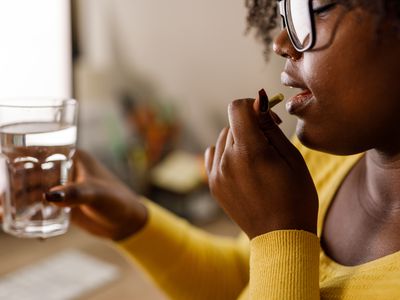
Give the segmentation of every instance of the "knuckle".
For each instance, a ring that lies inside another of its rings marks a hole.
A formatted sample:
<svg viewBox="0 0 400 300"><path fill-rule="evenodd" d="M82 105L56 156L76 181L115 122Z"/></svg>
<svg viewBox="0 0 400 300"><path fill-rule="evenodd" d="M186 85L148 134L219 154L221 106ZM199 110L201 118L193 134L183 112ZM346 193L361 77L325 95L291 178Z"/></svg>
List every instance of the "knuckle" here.
<svg viewBox="0 0 400 300"><path fill-rule="evenodd" d="M214 185L216 184L218 185L222 180L222 175L220 171L219 167L215 168L213 168L212 173L211 171L209 182Z"/></svg>
<svg viewBox="0 0 400 300"><path fill-rule="evenodd" d="M232 101L229 106L229 109L234 110L236 110L245 106L252 105L254 101L255 100L248 98L244 98L246 99L237 99Z"/></svg>
<svg viewBox="0 0 400 300"><path fill-rule="evenodd" d="M205 150L204 154L204 158L206 166L211 163L213 159L213 155L215 148L215 146L210 146Z"/></svg>
<svg viewBox="0 0 400 300"><path fill-rule="evenodd" d="M247 160L253 158L254 158L254 150L249 148L247 144L243 144L237 143L234 145L235 149L235 156L237 156L242 160Z"/></svg>
<svg viewBox="0 0 400 300"><path fill-rule="evenodd" d="M204 157L207 159L209 157L211 150L211 146L209 146L209 148L208 146L204 152Z"/></svg>
<svg viewBox="0 0 400 300"><path fill-rule="evenodd" d="M232 166L231 167L231 162L228 156L229 155L224 155L224 157L221 161L219 167L219 172L221 176L225 176L229 174L230 174Z"/></svg>
<svg viewBox="0 0 400 300"><path fill-rule="evenodd" d="M211 192L214 192L217 185L217 179L214 171L213 173L211 173L208 179L209 187Z"/></svg>
<svg viewBox="0 0 400 300"><path fill-rule="evenodd" d="M70 200L75 200L79 198L80 198L81 194L80 189L77 185L73 185L69 187L67 194L67 198L72 199Z"/></svg>
<svg viewBox="0 0 400 300"><path fill-rule="evenodd" d="M218 141L219 140L224 136L226 132L229 128L228 127L224 127L220 132L218 137Z"/></svg>
<svg viewBox="0 0 400 300"><path fill-rule="evenodd" d="M79 157L84 157L82 158L89 156L89 154L85 151L79 148L80 149L76 149L76 155Z"/></svg>
<svg viewBox="0 0 400 300"><path fill-rule="evenodd" d="M77 160L78 161L85 165L85 164L89 163L93 163L94 159L89 153L81 149L77 149L75 153L75 156Z"/></svg>
<svg viewBox="0 0 400 300"><path fill-rule="evenodd" d="M74 159L78 161L84 160L83 159L83 158L86 154L83 150L79 149L77 149L75 150Z"/></svg>
<svg viewBox="0 0 400 300"><path fill-rule="evenodd" d="M241 166L247 170L250 169L255 169L257 168L266 161L268 154L260 149L249 149L245 147L243 147L238 151L237 160L241 162Z"/></svg>

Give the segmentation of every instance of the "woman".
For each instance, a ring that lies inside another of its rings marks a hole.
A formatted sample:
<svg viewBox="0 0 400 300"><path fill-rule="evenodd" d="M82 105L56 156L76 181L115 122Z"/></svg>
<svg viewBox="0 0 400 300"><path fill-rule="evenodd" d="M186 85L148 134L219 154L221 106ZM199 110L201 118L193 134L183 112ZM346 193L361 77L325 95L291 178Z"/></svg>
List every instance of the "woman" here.
<svg viewBox="0 0 400 300"><path fill-rule="evenodd" d="M300 89L300 93L287 101L288 112L299 117L293 145L281 132L270 111L265 109L266 94L261 90L258 99L235 100L229 107L229 127L222 131L215 146L206 150L206 163L211 191L224 209L246 234L235 240L217 238L198 230L131 192L97 163L81 152L78 159L76 183L55 189L47 195L47 200L74 207L75 222L95 234L116 240L120 248L139 263L172 299L400 299L400 127L398 123L400 87L398 81L400 74L400 9L398 0L364 1L298 0L273 2L248 0L249 20L267 44L270 39L269 31L275 24L275 7L279 6L285 26L274 40L274 52L286 58L286 64L281 76L283 84Z"/></svg>

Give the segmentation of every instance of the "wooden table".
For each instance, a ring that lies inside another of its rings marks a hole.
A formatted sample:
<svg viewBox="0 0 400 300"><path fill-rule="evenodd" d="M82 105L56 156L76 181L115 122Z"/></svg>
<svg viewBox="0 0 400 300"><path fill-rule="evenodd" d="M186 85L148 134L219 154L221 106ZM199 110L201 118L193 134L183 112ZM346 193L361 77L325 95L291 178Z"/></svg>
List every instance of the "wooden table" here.
<svg viewBox="0 0 400 300"><path fill-rule="evenodd" d="M39 262L47 257L55 255L67 249L75 249L92 256L102 261L110 263L118 267L121 274L118 279L78 298L82 300L111 300L109 299L128 300L136 299L141 300L165 300L167 299L150 281L137 267L130 262L114 248L111 242L97 238L73 226L72 226L66 235L61 236L42 241L33 239L18 239L0 232L0 277L8 273L19 269L31 264ZM238 233L238 229L226 217L222 216L217 220L203 228L207 231L225 235L234 235Z"/></svg>
<svg viewBox="0 0 400 300"><path fill-rule="evenodd" d="M117 266L120 272L118 279L78 298L88 300L107 300L114 299L123 300L127 299L154 300L163 300L167 299L152 284L134 265L126 260L112 245L112 243L92 236L72 226L67 234L46 240L19 239L2 233L0 235L0 276L31 264L36 263L45 258L56 254L67 249L75 249L83 252L103 261Z"/></svg>

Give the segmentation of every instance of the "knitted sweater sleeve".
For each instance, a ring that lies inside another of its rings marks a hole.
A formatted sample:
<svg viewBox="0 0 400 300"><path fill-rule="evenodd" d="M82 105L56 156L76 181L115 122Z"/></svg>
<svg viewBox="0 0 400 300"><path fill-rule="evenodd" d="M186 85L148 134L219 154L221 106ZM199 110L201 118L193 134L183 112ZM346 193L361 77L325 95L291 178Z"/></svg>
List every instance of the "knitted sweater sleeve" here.
<svg viewBox="0 0 400 300"><path fill-rule="evenodd" d="M277 299L294 300L313 300L320 299L319 288L319 240L317 236L308 232L295 230L278 230L257 237L252 240L250 244L250 283L249 292L251 300L260 299L279 300Z"/></svg>
<svg viewBox="0 0 400 300"><path fill-rule="evenodd" d="M217 237L198 229L153 203L146 201L146 205L149 209L149 219L145 227L139 232L123 241L119 242L118 246L128 257L138 264L165 293L172 299L193 300L216 299L220 300L229 299L236 299L247 284L249 279L249 266L248 243L242 243L238 239Z"/></svg>

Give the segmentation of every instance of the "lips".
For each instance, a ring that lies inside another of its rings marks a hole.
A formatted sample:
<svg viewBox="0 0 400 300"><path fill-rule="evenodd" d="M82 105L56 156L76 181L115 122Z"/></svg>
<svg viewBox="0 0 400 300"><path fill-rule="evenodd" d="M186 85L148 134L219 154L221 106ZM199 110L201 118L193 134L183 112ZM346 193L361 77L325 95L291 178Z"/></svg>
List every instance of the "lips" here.
<svg viewBox="0 0 400 300"><path fill-rule="evenodd" d="M286 110L291 114L299 114L307 108L311 103L314 98L314 96L310 89L300 80L296 78L287 72L283 72L281 75L281 81L283 85L295 88L301 89L301 92L294 96L289 99L286 104Z"/></svg>
<svg viewBox="0 0 400 300"><path fill-rule="evenodd" d="M292 97L287 101L286 106L286 110L291 114L298 114L302 111L307 108L307 107L312 101L314 96L310 90L306 89L307 90L304 90L300 93Z"/></svg>

